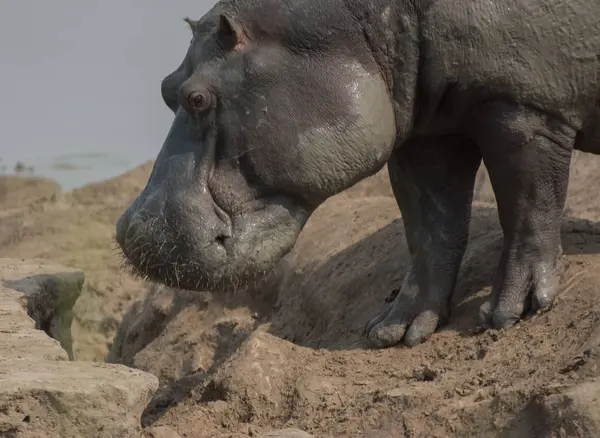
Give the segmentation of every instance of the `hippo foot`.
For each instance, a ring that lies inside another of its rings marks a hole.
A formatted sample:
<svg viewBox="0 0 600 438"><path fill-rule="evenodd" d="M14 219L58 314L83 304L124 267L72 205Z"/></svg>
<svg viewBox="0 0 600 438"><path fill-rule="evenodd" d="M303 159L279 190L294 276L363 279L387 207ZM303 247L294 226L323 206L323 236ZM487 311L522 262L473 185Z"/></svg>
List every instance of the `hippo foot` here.
<svg viewBox="0 0 600 438"><path fill-rule="evenodd" d="M524 266L519 263L507 263L507 269L503 272L498 272L496 281L493 288L492 297L480 307L479 316L480 323L483 327L498 329L507 328L515 324L526 314L532 314L550 308L559 292L562 269L562 259L560 255L554 263L529 264Z"/></svg>
<svg viewBox="0 0 600 438"><path fill-rule="evenodd" d="M376 348L383 348L393 346L403 341L405 345L414 346L427 340L435 331L440 321L441 313L430 309L422 310L424 304L417 299L417 295L408 294L401 291L390 305L367 324L366 329L367 338L372 346Z"/></svg>

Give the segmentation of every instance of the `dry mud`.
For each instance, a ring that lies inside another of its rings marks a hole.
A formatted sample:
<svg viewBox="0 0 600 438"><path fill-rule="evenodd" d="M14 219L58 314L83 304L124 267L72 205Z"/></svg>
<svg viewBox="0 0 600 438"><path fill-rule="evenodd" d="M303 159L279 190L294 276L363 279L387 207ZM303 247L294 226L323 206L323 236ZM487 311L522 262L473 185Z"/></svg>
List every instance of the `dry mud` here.
<svg viewBox="0 0 600 438"><path fill-rule="evenodd" d="M10 215L16 227L26 231L16 240L5 237L0 249L14 256L49 258L84 270L91 283L76 304L73 334L76 356L101 360L108 354L108 360L148 371L160 379L160 388L141 417L146 437L256 437L276 429L296 429L276 436L302 436L300 429L317 437L600 437L600 383L597 379L600 354L600 199L596 188L600 173L600 158L579 154L574 158L563 232L566 267L560 295L552 309L502 331L475 332L478 306L489 292L502 241L493 195L484 171L479 178L468 250L462 266L449 323L420 347L373 350L366 346L363 333L365 323L381 309L400 285L408 263L403 226L384 171L324 203L310 220L295 248L266 281L251 290L237 290L225 295L180 291L154 286L148 289L122 271L110 245L115 219L145 183L149 166L135 170L120 178L33 204L20 216Z"/></svg>
<svg viewBox="0 0 600 438"><path fill-rule="evenodd" d="M384 172L327 201L312 217L293 251L263 285L218 296L155 287L129 309L117 334L109 359L151 372L160 378L161 388L142 417L150 437L156 429L190 437L252 437L274 428L293 427L320 437L585 437L600 436L600 382L596 381L600 351L600 226L596 183L600 169L600 160L595 157L576 155L562 237L567 263L560 296L551 310L528 319L505 331L476 332L476 312L489 290L503 240L494 201L485 172L481 172L473 214L470 242L460 273L450 323L422 345L412 348L368 349L363 336L364 324L381 310L402 281L408 259L402 222Z"/></svg>

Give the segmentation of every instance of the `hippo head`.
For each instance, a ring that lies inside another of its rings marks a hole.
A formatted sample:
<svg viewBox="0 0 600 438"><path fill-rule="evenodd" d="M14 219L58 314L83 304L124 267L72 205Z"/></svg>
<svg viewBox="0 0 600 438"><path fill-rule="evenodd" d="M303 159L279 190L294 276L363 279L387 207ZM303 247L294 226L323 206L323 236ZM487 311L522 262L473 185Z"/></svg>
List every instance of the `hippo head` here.
<svg viewBox="0 0 600 438"><path fill-rule="evenodd" d="M265 273L292 248L308 217L322 202L382 168L392 151L396 133L396 124L389 90L358 21L340 2L325 9L313 0L239 0L219 3L199 21L188 20L193 36L184 60L177 69L163 80L161 89L164 102L176 114L145 188L117 222L116 239L133 271L151 281L191 290L221 290Z"/></svg>

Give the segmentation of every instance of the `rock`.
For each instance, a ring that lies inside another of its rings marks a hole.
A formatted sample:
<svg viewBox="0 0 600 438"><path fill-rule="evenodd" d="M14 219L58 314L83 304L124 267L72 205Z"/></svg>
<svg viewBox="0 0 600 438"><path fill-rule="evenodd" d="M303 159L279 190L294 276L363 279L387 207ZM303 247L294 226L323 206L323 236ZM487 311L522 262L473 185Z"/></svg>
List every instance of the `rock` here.
<svg viewBox="0 0 600 438"><path fill-rule="evenodd" d="M147 373L119 365L69 361L73 357L71 335L72 309L80 293L84 279L83 272L38 260L0 259L0 436L15 438L52 437L132 437L141 435L140 417L158 386L157 378Z"/></svg>
<svg viewBox="0 0 600 438"><path fill-rule="evenodd" d="M288 428L280 430L276 431L273 431L263 435L261 435L261 438L313 438L313 436L299 429Z"/></svg>
<svg viewBox="0 0 600 438"><path fill-rule="evenodd" d="M143 410L158 387L157 379L149 374L123 366L97 363L20 359L0 359L0 436L19 438L44 436L61 438L76 437L130 437L139 436L141 432L140 419Z"/></svg>
<svg viewBox="0 0 600 438"><path fill-rule="evenodd" d="M56 339L67 353L69 359L73 361L73 353L71 327L73 316L73 307L81 292L85 277L82 271L53 264L43 260L31 260L25 261L12 259L0 258L0 288L1 292L0 299L11 296L15 301L19 301L28 314L35 322L35 329L44 330L51 338ZM27 319L23 319L18 311L15 316L20 321L26 324ZM32 337L40 337L34 331Z"/></svg>

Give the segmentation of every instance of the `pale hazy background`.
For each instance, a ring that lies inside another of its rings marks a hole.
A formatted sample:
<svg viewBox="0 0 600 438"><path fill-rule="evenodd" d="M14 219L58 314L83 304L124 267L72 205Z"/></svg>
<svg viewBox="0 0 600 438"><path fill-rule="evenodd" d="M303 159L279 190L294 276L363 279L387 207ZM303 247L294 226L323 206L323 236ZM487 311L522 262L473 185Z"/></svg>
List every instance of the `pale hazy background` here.
<svg viewBox="0 0 600 438"><path fill-rule="evenodd" d="M172 114L162 102L160 95L160 80L179 65L190 41L190 33L182 17L200 18L216 1L205 0L0 0L0 167L11 173L17 161L34 167L34 174L54 177L66 189L114 176L156 156L172 120ZM72 171L64 167L78 167Z"/></svg>

